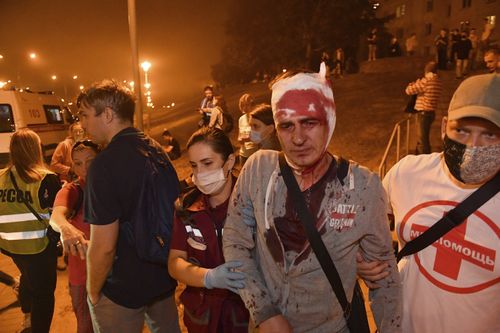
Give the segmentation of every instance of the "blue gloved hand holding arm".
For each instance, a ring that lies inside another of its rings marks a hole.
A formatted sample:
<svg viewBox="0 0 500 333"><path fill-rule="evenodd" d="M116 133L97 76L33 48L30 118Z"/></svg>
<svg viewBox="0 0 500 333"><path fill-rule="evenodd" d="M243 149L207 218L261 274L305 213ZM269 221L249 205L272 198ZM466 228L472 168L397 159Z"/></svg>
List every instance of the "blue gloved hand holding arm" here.
<svg viewBox="0 0 500 333"><path fill-rule="evenodd" d="M238 261L229 261L215 268L208 270L204 278L204 283L206 288L209 289L217 288L230 290L235 293L238 293L238 289L241 289L245 287L244 281L245 277L243 273L235 272L234 269L242 266L242 263Z"/></svg>

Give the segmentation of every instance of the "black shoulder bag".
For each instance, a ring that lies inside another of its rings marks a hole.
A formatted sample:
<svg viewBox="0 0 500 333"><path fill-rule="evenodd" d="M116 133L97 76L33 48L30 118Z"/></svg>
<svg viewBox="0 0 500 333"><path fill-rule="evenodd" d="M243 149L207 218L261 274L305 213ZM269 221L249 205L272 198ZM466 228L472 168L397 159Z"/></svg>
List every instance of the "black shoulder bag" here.
<svg viewBox="0 0 500 333"><path fill-rule="evenodd" d="M19 188L16 180L12 172L9 172L9 175L15 189L19 198L21 198L24 204L37 219L41 223L48 229L46 234L50 242L57 245L57 250L58 256L62 256L62 245L60 242L60 234L53 230L51 226L46 224L41 216L35 210L27 200L22 192Z"/></svg>
<svg viewBox="0 0 500 333"><path fill-rule="evenodd" d="M280 153L279 158L280 169L286 185L296 206L297 211L308 237L311 246L324 272L327 277L336 296L343 310L343 314L350 332L353 333L370 333L362 292L357 280L354 289L353 298L351 304L347 299L340 277L315 225L315 221L308 208L291 169L287 163L283 153ZM341 159L338 165L337 172L337 177L343 185L343 180L347 174L349 164L346 160Z"/></svg>
<svg viewBox="0 0 500 333"><path fill-rule="evenodd" d="M415 107L417 96L417 94L415 94L409 96L407 104L403 109L405 113L416 113Z"/></svg>
<svg viewBox="0 0 500 333"><path fill-rule="evenodd" d="M465 219L479 208L491 198L499 192L500 188L500 173L497 173L495 177L484 184L470 195L463 201L445 215L427 230L417 237L406 244L396 257L398 262L404 257L418 252L432 244L451 230L465 221Z"/></svg>

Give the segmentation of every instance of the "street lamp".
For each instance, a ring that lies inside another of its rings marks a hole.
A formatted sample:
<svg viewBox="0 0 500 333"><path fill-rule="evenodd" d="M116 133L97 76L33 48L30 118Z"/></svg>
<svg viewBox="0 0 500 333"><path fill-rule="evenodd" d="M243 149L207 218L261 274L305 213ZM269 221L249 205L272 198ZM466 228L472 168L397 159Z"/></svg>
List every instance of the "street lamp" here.
<svg viewBox="0 0 500 333"><path fill-rule="evenodd" d="M32 51L29 55L30 58L32 59L36 59L37 58L37 54L33 52Z"/></svg>
<svg viewBox="0 0 500 333"><path fill-rule="evenodd" d="M56 75L52 75L51 78L51 79L55 81L57 78L57 76Z"/></svg>
<svg viewBox="0 0 500 333"><path fill-rule="evenodd" d="M151 83L150 85L148 74L151 67L151 63L149 61L145 61L141 63L141 68L143 69L145 77L145 82L144 87L146 88L146 92L145 94L147 97L146 111L147 117L147 128L149 132L150 130L150 109L152 106L150 89L151 87Z"/></svg>
<svg viewBox="0 0 500 333"><path fill-rule="evenodd" d="M141 66L145 73L147 73L149 70L151 66L151 63L147 61L145 61L141 63Z"/></svg>

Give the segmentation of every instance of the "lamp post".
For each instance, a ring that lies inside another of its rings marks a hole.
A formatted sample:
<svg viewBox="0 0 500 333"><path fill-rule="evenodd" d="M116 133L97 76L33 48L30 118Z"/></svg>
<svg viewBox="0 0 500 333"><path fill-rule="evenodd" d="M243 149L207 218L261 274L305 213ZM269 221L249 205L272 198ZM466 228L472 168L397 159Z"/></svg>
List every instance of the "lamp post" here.
<svg viewBox="0 0 500 333"><path fill-rule="evenodd" d="M149 71L151 67L151 63L147 61L141 62L141 66L144 72L145 77L145 81L144 86L146 90L147 102L145 110L146 111L147 125L147 131L149 132L151 128L150 127L151 122L150 120L151 112L150 114L151 100L151 96L150 98L151 93L150 91L151 85L149 81Z"/></svg>
<svg viewBox="0 0 500 333"><path fill-rule="evenodd" d="M134 91L137 97L136 110L137 127L141 130L143 130L142 99L140 80L140 70L138 64L138 49L136 25L136 19L135 0L127 0L128 17L129 37L130 38L131 50L133 69L133 73L134 81L137 82L137 87L135 87Z"/></svg>

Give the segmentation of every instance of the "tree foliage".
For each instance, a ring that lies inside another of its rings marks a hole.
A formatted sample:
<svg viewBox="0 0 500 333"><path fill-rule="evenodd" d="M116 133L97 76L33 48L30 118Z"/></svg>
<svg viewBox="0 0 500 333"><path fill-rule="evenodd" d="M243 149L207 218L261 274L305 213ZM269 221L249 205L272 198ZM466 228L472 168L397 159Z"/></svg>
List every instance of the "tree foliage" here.
<svg viewBox="0 0 500 333"><path fill-rule="evenodd" d="M315 60L320 61L318 55L324 50L331 55L336 48L342 47L348 56L356 53L360 36L370 27L377 24L370 0L241 0L232 4L226 26L227 41L222 51L220 62L212 67L213 79L223 84L248 81L255 77L256 72L273 74L279 72L283 68L309 68L316 65Z"/></svg>

